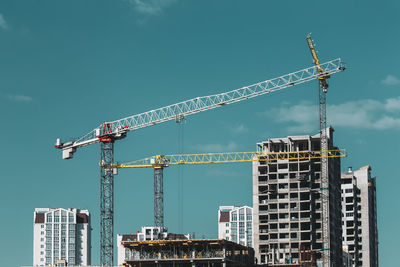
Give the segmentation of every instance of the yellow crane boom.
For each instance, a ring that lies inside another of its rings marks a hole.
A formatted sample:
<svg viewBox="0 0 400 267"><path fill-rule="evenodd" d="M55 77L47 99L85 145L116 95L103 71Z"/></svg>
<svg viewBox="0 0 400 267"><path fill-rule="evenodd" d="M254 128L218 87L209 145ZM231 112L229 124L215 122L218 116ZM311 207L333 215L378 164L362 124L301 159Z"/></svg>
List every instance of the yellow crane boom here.
<svg viewBox="0 0 400 267"><path fill-rule="evenodd" d="M227 163L250 162L257 161L266 163L271 161L288 160L316 159L346 157L345 149L336 149L334 150L308 151L288 152L269 152L267 153L259 151L255 152L237 152L215 153L186 154L170 155L157 155L126 163L117 164L107 167L112 169L108 171L115 171L120 168L154 168L154 225L160 227L164 227L163 183L163 169L168 166L181 165L209 164L212 163ZM100 163L100 167L104 167L102 163Z"/></svg>
<svg viewBox="0 0 400 267"><path fill-rule="evenodd" d="M266 163L271 161L288 160L292 160L332 158L347 157L345 149L334 149L332 150L307 151L285 152L270 152L266 153L261 151L251 152L236 152L214 153L187 154L169 155L157 155L134 161L125 163L117 164L108 167L113 169L108 171L115 171L118 169L141 168L154 168L154 226L164 227L164 187L163 189L164 178L163 170L166 167L177 165L192 165L199 164L222 163L249 162L257 161ZM100 167L104 167L102 163L100 163Z"/></svg>
<svg viewBox="0 0 400 267"><path fill-rule="evenodd" d="M222 163L231 163L259 161L270 162L268 161L287 160L310 159L327 158L346 157L345 149L335 149L337 150L315 151L282 152L271 152L267 153L259 152L236 152L214 153L185 154L169 155L156 155L135 161L118 164L113 168L153 168L155 169L167 167L171 165L190 165L199 164Z"/></svg>

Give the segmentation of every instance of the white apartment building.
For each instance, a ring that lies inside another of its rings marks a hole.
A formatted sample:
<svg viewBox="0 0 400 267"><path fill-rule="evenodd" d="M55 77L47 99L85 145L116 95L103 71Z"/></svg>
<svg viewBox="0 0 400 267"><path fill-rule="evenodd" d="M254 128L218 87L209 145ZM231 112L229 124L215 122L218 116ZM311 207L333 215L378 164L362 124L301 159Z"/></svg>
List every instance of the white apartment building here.
<svg viewBox="0 0 400 267"><path fill-rule="evenodd" d="M61 260L65 260L69 266L87 266L91 264L91 235L90 214L88 210L82 210L74 208L36 208L34 212L34 233L33 256L33 265L37 266L56 265Z"/></svg>
<svg viewBox="0 0 400 267"><path fill-rule="evenodd" d="M371 166L365 166L354 172L350 167L347 173L341 173L342 205L342 241L343 249L353 256L352 266L365 266L378 267L378 238L377 221L376 198L376 178L371 176Z"/></svg>
<svg viewBox="0 0 400 267"><path fill-rule="evenodd" d="M252 217L253 209L248 206L220 206L218 212L218 239L225 239L229 241L235 242L242 245L253 247L253 234Z"/></svg>

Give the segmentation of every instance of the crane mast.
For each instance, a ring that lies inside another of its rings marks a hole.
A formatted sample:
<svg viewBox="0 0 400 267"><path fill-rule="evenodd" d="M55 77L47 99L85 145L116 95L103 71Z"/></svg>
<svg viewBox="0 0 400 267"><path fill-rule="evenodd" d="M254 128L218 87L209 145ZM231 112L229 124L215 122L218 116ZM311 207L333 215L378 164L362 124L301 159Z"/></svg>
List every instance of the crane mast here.
<svg viewBox="0 0 400 267"><path fill-rule="evenodd" d="M113 262L114 221L114 198L113 194L114 190L114 178L115 170L110 166L113 166L114 158L114 140L110 140L108 141L103 141L101 144L101 162L103 163L100 170L100 184L101 188L100 201L100 224L101 228L100 235L100 261L103 265L101 266L112 266Z"/></svg>
<svg viewBox="0 0 400 267"><path fill-rule="evenodd" d="M114 145L115 141L125 138L128 132L151 126L186 116L213 109L259 96L270 93L320 78L319 69L317 66L313 66L272 79L263 81L258 83L223 93L195 98L164 107L152 110L114 121L103 123L88 133L72 141L63 143L59 137L56 141L55 147L62 150L62 155L63 159L71 159L78 148L83 147L97 143L101 143L101 170L100 219L101 223L100 236L100 265L109 267L113 266L113 262L114 198L114 164ZM319 65L327 75L333 74L341 71L341 59L335 59ZM161 196L163 192L156 192ZM162 223L161 219L156 223Z"/></svg>
<svg viewBox="0 0 400 267"><path fill-rule="evenodd" d="M324 156L329 147L328 143L327 128L326 103L326 97L328 85L326 79L330 78L329 74L320 64L318 56L312 39L310 34L308 34L306 39L313 59L313 61L318 70L318 88L319 110L320 143L320 148L323 153L321 160L321 187L322 215L322 265L325 267L329 267L335 264L331 261L330 240L330 221L329 198L329 183L328 158ZM342 71L345 69L344 66L340 66Z"/></svg>

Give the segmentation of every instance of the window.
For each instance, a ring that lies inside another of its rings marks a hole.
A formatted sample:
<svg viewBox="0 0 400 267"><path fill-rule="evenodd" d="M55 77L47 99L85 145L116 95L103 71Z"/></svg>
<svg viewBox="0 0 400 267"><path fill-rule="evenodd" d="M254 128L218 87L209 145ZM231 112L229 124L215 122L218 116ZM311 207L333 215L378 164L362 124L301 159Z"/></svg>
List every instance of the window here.
<svg viewBox="0 0 400 267"><path fill-rule="evenodd" d="M75 258L73 257L69 257L68 260L68 264L70 265L74 265L75 263Z"/></svg>
<svg viewBox="0 0 400 267"><path fill-rule="evenodd" d="M226 233L229 233L229 230L227 228Z"/></svg>
<svg viewBox="0 0 400 267"><path fill-rule="evenodd" d="M70 237L74 237L75 235L75 230L69 230L69 235Z"/></svg>
<svg viewBox="0 0 400 267"><path fill-rule="evenodd" d="M44 227L44 224L41 224L41 229L45 228Z"/></svg>
<svg viewBox="0 0 400 267"><path fill-rule="evenodd" d="M248 222L246 223L247 231L251 233L252 229L252 223L250 222Z"/></svg>
<svg viewBox="0 0 400 267"><path fill-rule="evenodd" d="M52 233L52 231L50 230L46 230L46 237L51 237Z"/></svg>
<svg viewBox="0 0 400 267"><path fill-rule="evenodd" d="M46 218L46 222L50 223L51 221L52 223L52 215L50 214L48 214Z"/></svg>
<svg viewBox="0 0 400 267"><path fill-rule="evenodd" d="M44 235L44 231L41 231L41 235Z"/></svg>
<svg viewBox="0 0 400 267"><path fill-rule="evenodd" d="M239 222L239 232L240 234L244 234L244 222Z"/></svg>
<svg viewBox="0 0 400 267"><path fill-rule="evenodd" d="M40 261L44 261L44 258L40 258Z"/></svg>
<svg viewBox="0 0 400 267"><path fill-rule="evenodd" d="M239 219L240 221L244 221L244 209L240 209L239 212Z"/></svg>
<svg viewBox="0 0 400 267"><path fill-rule="evenodd" d="M237 221L237 212L232 212L231 215L231 221Z"/></svg>
<svg viewBox="0 0 400 267"><path fill-rule="evenodd" d="M61 227L62 230L66 230L66 224L62 224Z"/></svg>
<svg viewBox="0 0 400 267"><path fill-rule="evenodd" d="M44 247L43 243L41 246L40 244L40 248L44 248Z"/></svg>
<svg viewBox="0 0 400 267"><path fill-rule="evenodd" d="M56 216L55 214L54 218L54 222L59 222L59 216Z"/></svg>
<svg viewBox="0 0 400 267"><path fill-rule="evenodd" d="M226 223L226 227L229 227L229 223Z"/></svg>
<svg viewBox="0 0 400 267"><path fill-rule="evenodd" d="M68 221L69 223L73 223L74 221L74 216L71 214L69 214Z"/></svg>
<svg viewBox="0 0 400 267"><path fill-rule="evenodd" d="M44 241L44 238L40 238L40 241Z"/></svg>
<svg viewBox="0 0 400 267"><path fill-rule="evenodd" d="M63 229L61 233L62 237L65 237L66 235L66 231L64 230Z"/></svg>
<svg viewBox="0 0 400 267"><path fill-rule="evenodd" d="M252 219L252 215L253 214L249 213L249 210L246 217L247 221L251 221Z"/></svg>
<svg viewBox="0 0 400 267"><path fill-rule="evenodd" d="M65 222L63 223L67 222L67 216L62 216L61 218L61 222Z"/></svg>
<svg viewBox="0 0 400 267"><path fill-rule="evenodd" d="M40 255L43 255L45 253L42 251L40 251Z"/></svg>

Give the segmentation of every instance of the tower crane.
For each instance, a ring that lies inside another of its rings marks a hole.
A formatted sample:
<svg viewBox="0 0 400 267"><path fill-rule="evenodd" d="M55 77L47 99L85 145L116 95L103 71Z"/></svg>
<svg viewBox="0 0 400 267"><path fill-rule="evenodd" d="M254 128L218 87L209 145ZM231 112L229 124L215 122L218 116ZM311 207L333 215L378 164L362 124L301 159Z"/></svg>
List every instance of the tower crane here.
<svg viewBox="0 0 400 267"><path fill-rule="evenodd" d="M314 63L318 70L319 111L320 140L320 147L321 151L328 151L327 123L326 110L326 95L328 87L327 79L330 78L330 74L324 70L320 63L313 41L309 33L306 38ZM325 267L329 267L333 264L331 261L330 241L329 234L330 236L329 211L329 184L328 161L328 157L321 157L321 180L322 212L322 265ZM341 71L345 70L344 65L341 65Z"/></svg>
<svg viewBox="0 0 400 267"><path fill-rule="evenodd" d="M202 97L198 97L174 104L127 117L118 120L102 123L86 134L71 141L63 143L59 137L56 141L55 147L62 150L62 155L63 159L71 159L78 148L100 143L101 152L100 207L100 266L113 266L113 238L114 234L113 230L114 216L114 173L115 169L114 154L114 142L126 138L128 132L151 126L179 118L231 104L280 90L320 78L319 69L316 65L298 71L289 73L276 78L267 80L237 89L222 93ZM336 73L342 71L342 66L340 58L319 65L328 76Z"/></svg>
<svg viewBox="0 0 400 267"><path fill-rule="evenodd" d="M157 155L130 162L117 164L114 168L119 168L123 169L128 168L154 168L154 225L158 227L164 227L164 221L163 176L163 171L165 167L180 165L193 165L217 163L234 163L260 161L266 164L271 161L288 160L316 159L329 158L346 157L345 150L341 149L334 149L336 150L318 151L277 152L272 152L264 153L260 151L254 152L236 152L214 153L189 154L167 155Z"/></svg>

